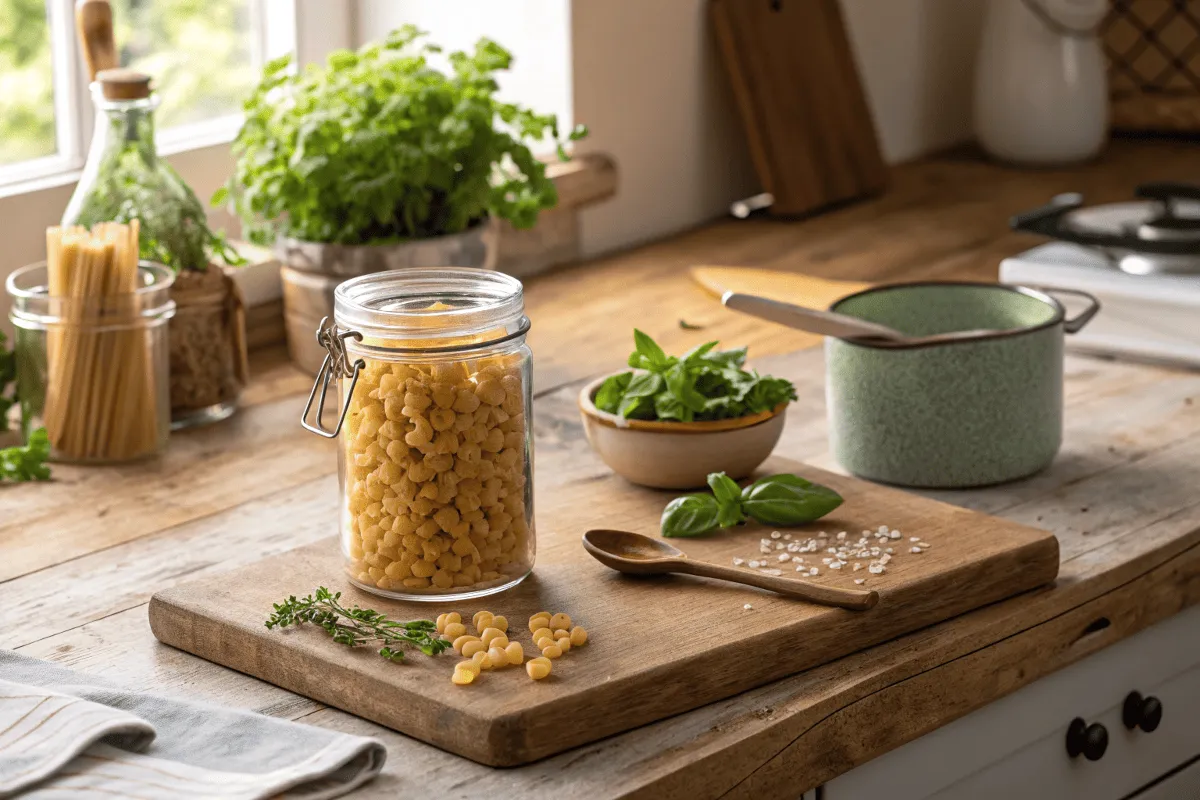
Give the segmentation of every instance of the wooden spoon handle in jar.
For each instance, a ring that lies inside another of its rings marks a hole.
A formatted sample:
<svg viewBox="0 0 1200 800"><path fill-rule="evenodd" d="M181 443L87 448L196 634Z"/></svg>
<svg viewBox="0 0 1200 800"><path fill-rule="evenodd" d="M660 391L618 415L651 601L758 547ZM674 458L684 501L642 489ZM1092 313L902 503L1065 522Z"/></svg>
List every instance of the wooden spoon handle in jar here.
<svg viewBox="0 0 1200 800"><path fill-rule="evenodd" d="M77 32L86 64L89 80L94 80L98 72L119 66L113 31L113 16L109 0L77 0L75 13L77 28Z"/></svg>
<svg viewBox="0 0 1200 800"><path fill-rule="evenodd" d="M807 600L811 602L853 610L868 610L878 603L878 593L871 590L854 590L823 586L787 577L768 575L753 571L722 566L685 558L675 561L672 571L706 577L710 577L765 589L784 595Z"/></svg>

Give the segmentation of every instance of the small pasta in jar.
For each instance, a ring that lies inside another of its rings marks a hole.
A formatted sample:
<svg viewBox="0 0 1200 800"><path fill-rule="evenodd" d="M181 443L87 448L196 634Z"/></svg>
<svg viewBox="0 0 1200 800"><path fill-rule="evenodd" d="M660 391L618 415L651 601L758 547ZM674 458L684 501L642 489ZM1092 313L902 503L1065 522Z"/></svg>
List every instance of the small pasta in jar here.
<svg viewBox="0 0 1200 800"><path fill-rule="evenodd" d="M363 589L408 600L474 597L502 590L524 578L532 568L536 550L532 512L530 402L531 354L523 339L527 327L519 281L499 273L459 268L438 270L403 270L366 276L343 283L335 292L335 322L323 341L333 346L326 365L339 374L344 401L339 438L343 549L350 578Z"/></svg>

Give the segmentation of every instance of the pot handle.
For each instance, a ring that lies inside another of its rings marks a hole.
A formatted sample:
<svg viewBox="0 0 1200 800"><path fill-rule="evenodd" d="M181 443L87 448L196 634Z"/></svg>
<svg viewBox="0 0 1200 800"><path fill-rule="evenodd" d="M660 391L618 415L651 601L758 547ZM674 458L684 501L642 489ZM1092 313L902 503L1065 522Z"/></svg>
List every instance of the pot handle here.
<svg viewBox="0 0 1200 800"><path fill-rule="evenodd" d="M1060 294L1081 298L1088 302L1088 307L1072 318L1064 319L1063 326L1065 333L1072 334L1077 333L1092 319L1101 308L1101 303L1096 297L1084 291L1036 286L1030 286L1028 287L1052 296Z"/></svg>

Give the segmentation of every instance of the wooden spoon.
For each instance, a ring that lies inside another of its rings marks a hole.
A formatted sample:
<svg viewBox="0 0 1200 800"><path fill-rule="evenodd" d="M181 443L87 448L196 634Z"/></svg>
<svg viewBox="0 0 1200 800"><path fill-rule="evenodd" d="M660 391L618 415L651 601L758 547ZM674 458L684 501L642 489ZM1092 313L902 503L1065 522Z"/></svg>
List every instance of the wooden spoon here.
<svg viewBox="0 0 1200 800"><path fill-rule="evenodd" d="M627 531L599 529L589 531L583 535L583 546L592 556L606 566L626 574L643 575L678 573L714 578L770 590L785 595L804 599L811 602L854 610L868 610L878 603L878 593L870 590L853 590L821 586L791 578L777 577L691 559L678 549L660 540Z"/></svg>
<svg viewBox="0 0 1200 800"><path fill-rule="evenodd" d="M950 332L926 336L911 337L887 326L836 312L819 310L757 296L727 291L722 297L722 303L727 308L789 327L817 334L844 339L875 341L907 346L932 344L984 337L998 332L990 329L976 329Z"/></svg>
<svg viewBox="0 0 1200 800"><path fill-rule="evenodd" d="M77 31L87 70L89 80L95 80L97 73L118 67L119 63L114 39L112 10L108 0L76 0L76 17Z"/></svg>

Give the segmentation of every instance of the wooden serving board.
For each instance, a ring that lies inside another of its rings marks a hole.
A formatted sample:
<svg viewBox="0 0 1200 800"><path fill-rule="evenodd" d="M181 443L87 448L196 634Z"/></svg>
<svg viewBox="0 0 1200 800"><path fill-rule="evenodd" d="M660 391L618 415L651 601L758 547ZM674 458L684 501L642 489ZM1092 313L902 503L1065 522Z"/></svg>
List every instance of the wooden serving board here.
<svg viewBox="0 0 1200 800"><path fill-rule="evenodd" d="M782 459L772 459L765 472L795 472L837 489L846 499L842 507L809 529L857 536L884 523L903 532L885 575L829 569L819 563L823 553L802 554L822 569L816 582L853 588L856 577L880 592L880 604L866 613L827 608L728 583L684 576L632 580L605 568L585 554L579 538L590 527L620 528L655 535L662 507L672 495L634 487L613 475L543 491L536 498L539 551L535 571L522 585L500 596L452 604L396 603L356 590L343 577L335 538L265 559L248 567L160 592L151 599L149 614L154 635L163 642L384 725L490 766L518 765L724 698L1052 581L1058 570L1058 542L1050 533ZM398 619L426 618L454 609L467 619L484 607L509 619L514 640L533 650L526 620L537 610L565 611L590 631L590 642L555 661L550 678L534 683L520 667L486 673L468 688L452 685L453 652L435 659L416 654L400 665L382 660L372 650L349 651L315 629L268 631L263 624L274 603L290 595L304 595L321 585L345 592L349 602L374 607ZM728 565L734 557L759 558L760 541L771 529L750 526L705 539L672 540L692 556ZM918 536L932 548L911 555L909 536Z"/></svg>
<svg viewBox="0 0 1200 800"><path fill-rule="evenodd" d="M717 41L739 108L756 171L765 191L774 195L769 214L786 216L805 214L827 206L879 192L886 186L888 175L837 0L712 0L711 9Z"/></svg>

